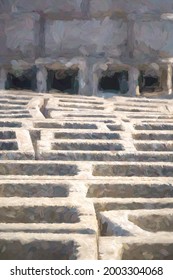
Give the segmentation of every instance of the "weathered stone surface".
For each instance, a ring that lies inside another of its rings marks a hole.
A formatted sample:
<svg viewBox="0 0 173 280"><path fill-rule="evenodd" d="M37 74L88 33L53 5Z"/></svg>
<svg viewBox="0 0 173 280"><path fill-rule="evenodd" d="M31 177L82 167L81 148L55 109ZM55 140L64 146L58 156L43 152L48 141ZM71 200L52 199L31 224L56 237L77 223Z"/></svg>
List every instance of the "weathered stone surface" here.
<svg viewBox="0 0 173 280"><path fill-rule="evenodd" d="M49 94L35 94L31 92L1 91L0 102L1 102L0 129L0 259L103 259L173 259L172 252L173 210L173 136L172 130L173 124L171 107L172 99L124 97L117 96L109 99L53 93ZM10 114L12 109L14 113L14 118L3 118ZM26 111L31 115L26 117ZM17 120L20 112L21 118Z"/></svg>
<svg viewBox="0 0 173 280"><path fill-rule="evenodd" d="M76 74L72 91L81 95L91 95L96 96L104 90L100 86L100 81L106 74L109 79L109 73L113 71L118 83L110 90L109 86L107 90L120 92L125 95L128 91L132 95L138 95L145 90L164 92L168 94L172 94L172 86L171 75L172 71L173 19L173 6L171 0L163 1L139 1L85 0L71 0L57 1L53 0L31 1L24 0L12 1L0 1L0 89L16 88L16 83L12 78L17 77L21 83L19 88L29 89L40 92L46 92L52 90L62 91L62 86L57 85L61 71L68 71L75 70ZM25 77L30 84L25 87L21 80ZM152 85L147 83L148 78L154 79ZM125 79L122 78L125 71L129 73ZM64 91L68 91L67 82ZM26 76L26 71L31 72ZM70 76L66 72L66 78Z"/></svg>

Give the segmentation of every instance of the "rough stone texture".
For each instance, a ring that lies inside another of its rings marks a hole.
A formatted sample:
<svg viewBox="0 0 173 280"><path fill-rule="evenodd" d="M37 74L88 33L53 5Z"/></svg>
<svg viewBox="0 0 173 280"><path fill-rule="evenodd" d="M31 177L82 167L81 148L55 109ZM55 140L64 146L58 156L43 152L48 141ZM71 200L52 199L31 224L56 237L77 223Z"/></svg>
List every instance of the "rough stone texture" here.
<svg viewBox="0 0 173 280"><path fill-rule="evenodd" d="M171 0L164 1L158 0L139 1L133 0L129 1L111 0L66 0L62 1L48 0L35 1L19 0L15 1L8 0L0 2L0 89L9 88L9 80L8 74L12 74L19 78L24 77L21 75L26 75L25 71L31 71L34 77L37 81L32 83L31 90L45 92L50 90L51 79L48 72L51 70L57 71L68 70L74 68L79 70L76 80L80 86L77 92L81 95L97 95L99 90L99 81L102 77L105 71L114 71L114 73L125 71L129 72L129 80L125 82L128 83L129 92L133 95L138 95L143 89L144 84L137 79L143 77L157 78L160 80L153 85L158 91L162 91L166 94L172 94L172 83L171 78L173 49L172 51L173 39L173 5Z"/></svg>
<svg viewBox="0 0 173 280"><path fill-rule="evenodd" d="M173 259L173 242L172 238L173 224L173 120L173 103L172 99L142 97L129 97L115 96L109 99L53 93L48 95L21 91L1 91L0 100L0 197L0 259L102 259Z"/></svg>

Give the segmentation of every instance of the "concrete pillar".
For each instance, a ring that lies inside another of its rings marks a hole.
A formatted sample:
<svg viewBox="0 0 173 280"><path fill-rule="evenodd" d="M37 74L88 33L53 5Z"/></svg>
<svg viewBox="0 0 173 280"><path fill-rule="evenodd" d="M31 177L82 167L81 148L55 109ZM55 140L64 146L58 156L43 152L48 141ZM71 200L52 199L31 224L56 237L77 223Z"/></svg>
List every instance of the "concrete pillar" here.
<svg viewBox="0 0 173 280"><path fill-rule="evenodd" d="M78 75L79 89L79 95L91 95L89 84L89 68L86 62L82 62L81 64L80 62Z"/></svg>
<svg viewBox="0 0 173 280"><path fill-rule="evenodd" d="M88 19L90 15L90 0L82 0L81 5L81 10L83 18Z"/></svg>
<svg viewBox="0 0 173 280"><path fill-rule="evenodd" d="M129 18L127 26L127 44L128 54L130 58L134 58L134 54L135 42L135 36L134 31L135 21L133 17L134 16L129 16Z"/></svg>
<svg viewBox="0 0 173 280"><path fill-rule="evenodd" d="M93 96L97 96L98 94L99 88L98 90L99 85L99 81L102 71L107 70L107 65L103 63L97 63L93 64L90 72L91 74L90 81L92 88L92 94Z"/></svg>
<svg viewBox="0 0 173 280"><path fill-rule="evenodd" d="M7 78L7 74L5 69L3 68L1 68L0 71L0 90L6 89L5 88L5 86Z"/></svg>
<svg viewBox="0 0 173 280"><path fill-rule="evenodd" d="M167 91L167 69L163 68L161 69L160 80L160 85L164 92L166 93Z"/></svg>
<svg viewBox="0 0 173 280"><path fill-rule="evenodd" d="M173 75L172 70L172 64L168 64L167 69L167 87L168 95L172 94L172 73Z"/></svg>
<svg viewBox="0 0 173 280"><path fill-rule="evenodd" d="M39 92L43 92L41 93L47 92L47 74L48 76L47 69L43 66L39 66L38 68L36 77L37 81L37 91Z"/></svg>
<svg viewBox="0 0 173 280"><path fill-rule="evenodd" d="M44 13L38 12L39 13L35 13L35 23L33 31L34 31L34 35L35 49L35 59L40 57L44 57L45 53L45 27L46 21Z"/></svg>
<svg viewBox="0 0 173 280"><path fill-rule="evenodd" d="M96 72L98 71L94 72L93 71L92 84L92 94L93 96L97 96L98 92L98 88L99 78L99 74Z"/></svg>
<svg viewBox="0 0 173 280"><path fill-rule="evenodd" d="M92 64L94 63L90 61L86 61L85 63L80 64L79 69L78 79L79 81L79 93L80 95L97 96L98 90L98 83L99 79L98 66L97 64Z"/></svg>
<svg viewBox="0 0 173 280"><path fill-rule="evenodd" d="M128 93L132 96L138 96L140 95L139 86L139 85L138 81L139 75L140 74L138 69L134 67L131 67L129 70L129 82L128 80L129 87L129 91Z"/></svg>

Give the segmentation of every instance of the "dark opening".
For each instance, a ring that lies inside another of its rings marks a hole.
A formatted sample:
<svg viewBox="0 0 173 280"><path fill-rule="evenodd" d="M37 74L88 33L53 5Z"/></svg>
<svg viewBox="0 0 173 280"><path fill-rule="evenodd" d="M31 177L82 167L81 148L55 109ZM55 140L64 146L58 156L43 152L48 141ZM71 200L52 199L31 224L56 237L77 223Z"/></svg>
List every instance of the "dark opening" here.
<svg viewBox="0 0 173 280"><path fill-rule="evenodd" d="M48 77L47 81L48 91L49 91L52 89L59 90L57 91L65 92L73 94L77 94L79 89L78 78L78 69L69 69L67 70L59 70L53 71L55 70L49 70L48 73Z"/></svg>
<svg viewBox="0 0 173 280"><path fill-rule="evenodd" d="M8 90L12 89L19 90L29 90L36 91L37 86L36 85L36 68L34 67L32 68L19 73L16 72L15 74L9 73L7 75L7 79L5 87Z"/></svg>
<svg viewBox="0 0 173 280"><path fill-rule="evenodd" d="M110 70L102 73L102 76L99 82L99 90L102 91L116 92L120 92L123 94L127 93L128 91L128 73L127 71L117 72Z"/></svg>
<svg viewBox="0 0 173 280"><path fill-rule="evenodd" d="M159 85L159 82L157 77L151 77L147 76L149 77L145 77L145 86L148 87L155 86L156 84Z"/></svg>
<svg viewBox="0 0 173 280"><path fill-rule="evenodd" d="M139 80L140 91L143 92L145 91L154 92L160 89L161 91L160 85L160 81L158 76L152 76L148 75L148 76L146 75L142 72L141 72Z"/></svg>

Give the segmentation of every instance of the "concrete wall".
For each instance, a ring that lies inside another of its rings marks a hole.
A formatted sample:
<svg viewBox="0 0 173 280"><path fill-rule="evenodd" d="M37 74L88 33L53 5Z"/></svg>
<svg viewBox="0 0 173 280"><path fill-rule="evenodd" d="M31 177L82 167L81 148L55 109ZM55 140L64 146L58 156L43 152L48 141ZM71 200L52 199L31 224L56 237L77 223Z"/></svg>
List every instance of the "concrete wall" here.
<svg viewBox="0 0 173 280"><path fill-rule="evenodd" d="M116 12L135 13L161 13L166 12L170 13L173 12L173 4L172 0L138 0L62 0L36 0L38 1L33 0L27 1L29 0L6 0L4 1L0 0L0 10L3 11L23 12L42 11L46 13L56 13L60 14L63 13L70 16L81 16L86 9L89 9L92 16L101 15L106 13L111 15Z"/></svg>
<svg viewBox="0 0 173 280"><path fill-rule="evenodd" d="M44 55L57 55L57 57L61 55L92 55L102 53L108 56L119 57L126 55L129 40L127 26L129 26L129 20L133 19L135 23L134 28L134 55L137 59L142 56L145 60L145 55L148 57L172 57L172 29L172 21L160 20L161 13L173 12L173 2L169 0L164 1L144 0L146 1L104 0L67 0L63 1L47 0L30 1L26 0L7 1L0 1L0 12L1 10L0 21L1 24L0 31L1 40L0 45L1 49L0 56L4 53L27 57L41 56L38 50L40 41L39 32L40 28L39 23L40 16L44 18L45 25L43 29L45 40L41 41L45 43L45 51ZM148 20L144 17L150 12L150 17ZM155 19L157 15L158 19Z"/></svg>
<svg viewBox="0 0 173 280"><path fill-rule="evenodd" d="M111 54L115 56L121 56L124 51L125 53L125 45L127 38L127 24L120 20L110 20L109 18L105 18L103 21L94 19L90 20L56 21L46 21L46 55L59 54L61 55L70 53L78 55L82 54L87 55L92 55L100 53L105 53L111 56Z"/></svg>
<svg viewBox="0 0 173 280"><path fill-rule="evenodd" d="M136 69L141 65L155 63L160 63L161 59L167 59L169 64L173 56L173 15L173 4L172 0L159 1L153 0L105 0L33 0L8 0L4 1L0 0L0 68L9 68L21 59L23 65L28 62L28 68L41 60L44 65L48 58L55 62L62 56L67 62L78 57L82 59L79 67L86 75L80 73L80 76L88 76L90 71L98 75L100 65L106 68L106 64L123 65L127 69L132 67L130 76L131 80L135 80L132 89L136 83L138 75ZM162 15L169 12L169 17ZM88 79L94 81L93 76ZM98 84L95 82L95 89ZM88 83L86 78L85 84Z"/></svg>
<svg viewBox="0 0 173 280"><path fill-rule="evenodd" d="M145 59L145 56L150 57L154 56L164 58L173 56L173 21L167 21L161 20L163 21L151 21L147 22L141 21L136 22L135 25L134 29L136 41L135 50L135 54L136 60L139 56L143 56Z"/></svg>
<svg viewBox="0 0 173 280"><path fill-rule="evenodd" d="M102 53L111 57L120 57L126 54L127 50L127 22L122 20L123 19L112 20L107 17L103 20L94 19L88 20L75 20L69 21L55 20L47 20L45 28L45 55L49 56L70 55L92 55ZM29 13L25 14L10 16L7 20L0 19L0 33L1 37L0 44L0 56L6 53L20 55L27 57L34 57L38 39L36 27L40 17L37 13ZM173 21L137 21L134 26L135 40L135 57L139 59L146 56L152 58L153 56L165 58L173 56Z"/></svg>
<svg viewBox="0 0 173 280"><path fill-rule="evenodd" d="M33 57L35 52L35 47L36 43L35 36L35 22L39 20L39 15L34 13L29 13L31 14L26 13L28 14L23 14L14 16L10 16L10 19L5 21L6 47L10 53L16 54L27 57Z"/></svg>
<svg viewBox="0 0 173 280"><path fill-rule="evenodd" d="M10 3L11 1L11 10L12 12L23 13L36 11L42 13L50 14L54 14L59 17L60 16L70 16L72 15L78 17L82 15L82 13L81 4L83 0L56 0L29 0L31 1L25 0L17 0L13 1L9 0L5 0L4 2L6 1ZM7 7L7 2L6 5Z"/></svg>
<svg viewBox="0 0 173 280"><path fill-rule="evenodd" d="M173 12L173 2L170 0L163 0L165 1L159 0L109 0L91 0L91 13L94 17L94 15L100 16L104 13L105 14L113 15L115 13L133 13L137 14L141 13L163 13L167 12L169 13Z"/></svg>
<svg viewBox="0 0 173 280"><path fill-rule="evenodd" d="M145 60L145 55L148 57L172 57L173 25L171 20L160 20L161 13L173 12L173 2L170 0L163 1L145 0L146 1L104 0L66 0L62 1L54 0L40 0L36 1L20 0L13 1L11 0L0 1L0 37L1 35L0 45L1 49L0 54L1 57L4 53L27 57L41 56L38 50L40 42L40 37L39 33L40 29L39 24L40 16L44 18L44 27L42 31L44 34L45 51L44 55L51 55L59 57L61 55L92 55L101 53L108 56L119 57L126 56L129 38L127 28L131 19L135 22L133 31L134 40L134 56L138 59L142 56ZM147 13L150 13L150 19L146 19Z"/></svg>

